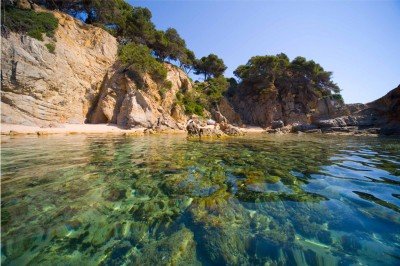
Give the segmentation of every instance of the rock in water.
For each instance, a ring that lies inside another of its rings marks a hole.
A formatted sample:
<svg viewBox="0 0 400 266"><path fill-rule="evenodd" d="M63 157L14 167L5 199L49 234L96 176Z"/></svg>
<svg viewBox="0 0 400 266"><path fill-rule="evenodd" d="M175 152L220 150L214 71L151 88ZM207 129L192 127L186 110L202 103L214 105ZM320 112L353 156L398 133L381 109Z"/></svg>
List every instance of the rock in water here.
<svg viewBox="0 0 400 266"><path fill-rule="evenodd" d="M275 129L284 127L284 122L282 120L278 120L276 121L272 121L271 125L272 129Z"/></svg>

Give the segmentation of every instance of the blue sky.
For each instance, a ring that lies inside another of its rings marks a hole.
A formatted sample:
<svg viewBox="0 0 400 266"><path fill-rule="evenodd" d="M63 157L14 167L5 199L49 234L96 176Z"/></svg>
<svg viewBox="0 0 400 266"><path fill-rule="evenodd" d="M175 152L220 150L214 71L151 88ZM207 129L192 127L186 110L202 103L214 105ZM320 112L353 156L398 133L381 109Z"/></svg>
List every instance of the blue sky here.
<svg viewBox="0 0 400 266"><path fill-rule="evenodd" d="M198 57L214 53L223 58L227 67L226 76L233 76L232 72L241 64L245 64L250 57L256 55L276 54L282 52L286 53L290 59L300 55L318 62L327 70L333 72L333 79L341 88L346 103L369 102L382 96L400 84L400 2L382 1L291 1L285 2L279 1L128 1L135 6L149 7L153 15L153 21L158 29L176 28L182 37L186 40L188 47L194 51Z"/></svg>

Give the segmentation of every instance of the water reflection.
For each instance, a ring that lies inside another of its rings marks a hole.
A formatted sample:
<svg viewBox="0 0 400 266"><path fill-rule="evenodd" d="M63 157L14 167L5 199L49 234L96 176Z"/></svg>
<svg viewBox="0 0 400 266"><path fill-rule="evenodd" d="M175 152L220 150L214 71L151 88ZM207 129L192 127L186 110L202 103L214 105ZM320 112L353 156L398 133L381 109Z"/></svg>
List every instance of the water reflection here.
<svg viewBox="0 0 400 266"><path fill-rule="evenodd" d="M110 137L104 138L81 136L2 139L2 261L5 265L44 264L102 264L107 265L134 264L140 265L169 264L211 265L288 264L329 265L342 264L395 265L400 263L400 206L400 144L398 139L363 138L323 136L297 136L291 135L236 138L222 141L189 141L179 136L138 137L134 138Z"/></svg>

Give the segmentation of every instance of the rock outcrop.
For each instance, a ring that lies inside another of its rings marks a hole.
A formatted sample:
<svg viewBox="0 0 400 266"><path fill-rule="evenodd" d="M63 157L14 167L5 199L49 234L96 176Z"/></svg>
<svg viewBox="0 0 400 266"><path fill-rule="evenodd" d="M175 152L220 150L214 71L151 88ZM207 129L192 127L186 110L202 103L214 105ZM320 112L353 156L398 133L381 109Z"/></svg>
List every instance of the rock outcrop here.
<svg viewBox="0 0 400 266"><path fill-rule="evenodd" d="M229 106L228 112L218 113L214 117L225 119L224 121L230 123L237 123L237 121L242 121L246 124L264 127L267 128L271 127L270 133L280 133L284 131L315 133L316 132L342 132L396 134L400 134L400 86L399 86L378 100L365 104L352 104L346 105L342 101L329 97L321 97L311 90L292 88L289 90L271 90L260 93L243 86L238 88L230 98L224 98L221 105ZM278 129L285 126L285 130ZM287 130L290 126L291 130Z"/></svg>
<svg viewBox="0 0 400 266"><path fill-rule="evenodd" d="M244 135L244 132L237 127L227 123L226 121L221 121L212 125L208 125L207 123L200 121L198 117L193 114L188 121L186 125L186 130L189 136L198 138L207 137L215 137L219 138L227 135L230 136L237 136Z"/></svg>
<svg viewBox="0 0 400 266"><path fill-rule="evenodd" d="M400 85L388 93L384 96L370 103L364 104L351 105L352 111L350 115L337 117L330 119L318 120L313 123L324 132L358 132L361 130L371 133L394 134L400 134Z"/></svg>
<svg viewBox="0 0 400 266"><path fill-rule="evenodd" d="M4 123L46 127L66 123L80 124L85 123L112 123L124 128L142 127L162 129L164 128L183 129L187 119L182 106L176 103L176 93L180 90L190 90L192 86L190 80L184 72L177 67L165 63L167 73L166 84L161 85L157 83L148 75L141 77L135 75L120 64L117 59L117 40L105 30L83 23L63 13L53 12L59 22L54 38L45 37L43 42L23 34L11 32L2 38L2 90L1 95L2 107L1 121ZM45 45L55 44L55 49L52 53Z"/></svg>
<svg viewBox="0 0 400 266"><path fill-rule="evenodd" d="M117 53L117 42L115 38L102 29L85 24L63 13L54 12L60 23L53 39L44 36L44 41L40 41L25 35L12 32L2 37L2 90L1 94L2 108L1 120L6 123L45 126L51 123L84 123L88 112L100 90L101 84L108 69L115 61ZM54 53L50 52L45 44L54 43L55 47Z"/></svg>
<svg viewBox="0 0 400 266"><path fill-rule="evenodd" d="M111 123L116 124L124 128L140 127L153 128L178 128L183 129L186 119L183 109L176 102L176 93L181 90L191 90L191 85L190 81L184 72L178 68L168 64L164 64L168 71L167 80L172 86L162 94L160 92L162 86L153 81L149 75L144 75L143 79L139 83L137 77L118 63L116 63L104 80L98 100L94 105L93 110L89 118L89 123Z"/></svg>
<svg viewBox="0 0 400 266"><path fill-rule="evenodd" d="M341 101L331 98L322 98L310 89L291 88L283 90L271 89L261 92L252 89L244 86L239 86L232 97L228 99L231 107L239 116L241 121L246 124L267 127L271 126L272 122L281 120L286 125L297 123L307 124L318 118L329 118L348 113L347 109ZM232 121L228 119L229 122L234 123L237 119ZM232 113L229 117L233 117Z"/></svg>
<svg viewBox="0 0 400 266"><path fill-rule="evenodd" d="M171 129L184 129L188 119L182 105L178 103L176 95L192 89L191 81L183 71L173 65L165 64L168 73L165 84L156 83L148 74L139 77L118 62L117 57L118 44L116 39L104 30L84 23L60 12L53 12L60 23L53 38L43 36L43 42L20 33L2 31L1 120L4 123L34 126L56 126L63 123L77 124L88 123L111 123L123 128L145 127L156 130ZM187 128L197 135L239 135L243 133L235 126L251 125L271 128L270 133L280 133L289 131L318 132L355 132L359 130L366 130L388 134L400 133L400 86L381 98L371 103L346 105L340 100L333 97L323 97L312 89L307 87L300 88L289 86L278 89L273 86L266 88L252 89L250 85L240 84L229 97L224 97L214 109L204 111L206 117L215 119L215 126L196 125L197 128ZM32 8L27 1L19 1L26 8ZM54 44L56 49L51 49Z"/></svg>

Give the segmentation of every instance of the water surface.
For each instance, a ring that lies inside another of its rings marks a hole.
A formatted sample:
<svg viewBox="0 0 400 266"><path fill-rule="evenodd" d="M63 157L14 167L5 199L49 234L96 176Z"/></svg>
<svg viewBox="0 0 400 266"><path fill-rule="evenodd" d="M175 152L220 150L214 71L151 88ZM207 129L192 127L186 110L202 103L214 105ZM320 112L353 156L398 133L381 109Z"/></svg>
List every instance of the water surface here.
<svg viewBox="0 0 400 266"><path fill-rule="evenodd" d="M256 136L213 141L189 141L181 136L115 137L82 136L78 135L23 138L2 137L1 178L1 260L3 265L151 265L159 264L192 265L400 265L400 139L368 137L290 135L280 136Z"/></svg>

